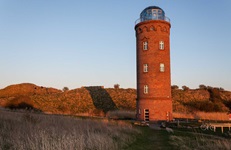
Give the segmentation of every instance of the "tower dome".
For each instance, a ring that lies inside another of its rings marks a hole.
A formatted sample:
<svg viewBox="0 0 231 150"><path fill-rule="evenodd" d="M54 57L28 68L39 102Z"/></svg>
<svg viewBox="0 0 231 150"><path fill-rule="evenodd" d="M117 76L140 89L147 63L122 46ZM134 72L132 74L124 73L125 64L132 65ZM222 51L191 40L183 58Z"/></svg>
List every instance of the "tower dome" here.
<svg viewBox="0 0 231 150"><path fill-rule="evenodd" d="M140 17L138 20L140 20L136 23L145 21L150 20L164 20L170 22L170 20L165 16L165 12L160 7L156 6L150 6L146 8L141 12Z"/></svg>

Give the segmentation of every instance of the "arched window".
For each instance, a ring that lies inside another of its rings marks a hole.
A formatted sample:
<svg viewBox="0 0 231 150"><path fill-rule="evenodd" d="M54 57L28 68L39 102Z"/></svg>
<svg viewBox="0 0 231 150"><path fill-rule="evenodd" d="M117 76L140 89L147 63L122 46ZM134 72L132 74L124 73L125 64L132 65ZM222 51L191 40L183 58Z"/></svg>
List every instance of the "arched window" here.
<svg viewBox="0 0 231 150"><path fill-rule="evenodd" d="M159 48L160 50L164 50L164 43L165 42L161 41L159 43Z"/></svg>
<svg viewBox="0 0 231 150"><path fill-rule="evenodd" d="M146 41L144 42L143 43L143 50L148 50L148 42Z"/></svg>
<svg viewBox="0 0 231 150"><path fill-rule="evenodd" d="M160 72L164 72L165 71L165 67L163 63L160 63Z"/></svg>
<svg viewBox="0 0 231 150"><path fill-rule="evenodd" d="M148 64L144 64L143 67L143 72L148 72Z"/></svg>
<svg viewBox="0 0 231 150"><path fill-rule="evenodd" d="M144 85L144 94L148 94L148 85Z"/></svg>

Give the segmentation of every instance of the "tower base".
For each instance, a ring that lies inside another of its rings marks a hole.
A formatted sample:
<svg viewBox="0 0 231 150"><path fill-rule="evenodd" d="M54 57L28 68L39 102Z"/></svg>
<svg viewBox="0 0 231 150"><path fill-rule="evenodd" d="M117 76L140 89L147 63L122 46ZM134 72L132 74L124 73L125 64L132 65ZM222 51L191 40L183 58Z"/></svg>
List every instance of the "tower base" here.
<svg viewBox="0 0 231 150"><path fill-rule="evenodd" d="M155 99L157 100L149 99L142 99L138 101L137 110L137 120L142 121L171 121L172 119L172 100L170 99L160 99L162 100Z"/></svg>

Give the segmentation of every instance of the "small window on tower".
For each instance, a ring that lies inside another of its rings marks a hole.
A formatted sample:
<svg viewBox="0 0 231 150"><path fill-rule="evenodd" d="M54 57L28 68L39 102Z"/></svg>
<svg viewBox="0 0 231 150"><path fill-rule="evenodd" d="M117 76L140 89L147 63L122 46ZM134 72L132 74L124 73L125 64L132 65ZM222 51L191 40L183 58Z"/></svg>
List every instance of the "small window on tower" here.
<svg viewBox="0 0 231 150"><path fill-rule="evenodd" d="M148 50L148 42L146 41L144 42L143 43L143 50Z"/></svg>
<svg viewBox="0 0 231 150"><path fill-rule="evenodd" d="M163 63L160 63L160 72L164 72L165 71L165 67Z"/></svg>
<svg viewBox="0 0 231 150"><path fill-rule="evenodd" d="M144 85L144 94L148 94L148 85Z"/></svg>
<svg viewBox="0 0 231 150"><path fill-rule="evenodd" d="M159 48L160 50L164 50L164 43L165 42L161 41L159 43Z"/></svg>
<svg viewBox="0 0 231 150"><path fill-rule="evenodd" d="M143 67L143 72L148 72L148 64L144 64Z"/></svg>

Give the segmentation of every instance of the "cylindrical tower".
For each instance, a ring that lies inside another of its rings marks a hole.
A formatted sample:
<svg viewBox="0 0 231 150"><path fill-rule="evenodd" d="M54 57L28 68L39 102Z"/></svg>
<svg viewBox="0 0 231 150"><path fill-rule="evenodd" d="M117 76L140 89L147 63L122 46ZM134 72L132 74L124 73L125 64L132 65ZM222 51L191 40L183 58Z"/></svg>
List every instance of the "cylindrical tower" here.
<svg viewBox="0 0 231 150"><path fill-rule="evenodd" d="M170 26L171 28L170 20L165 16L165 12L160 8L156 6L151 6L146 8L141 12L140 17L136 22L135 28L136 34L136 40L137 62L137 119L147 121L168 121L172 119L172 109L171 86L170 59Z"/></svg>

